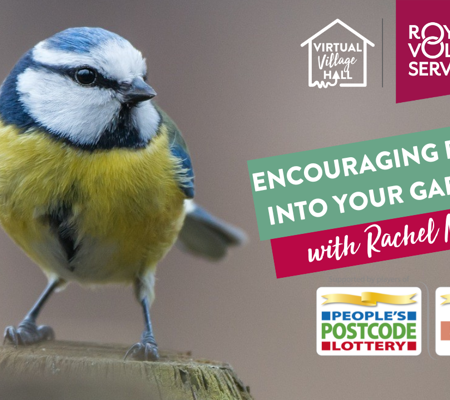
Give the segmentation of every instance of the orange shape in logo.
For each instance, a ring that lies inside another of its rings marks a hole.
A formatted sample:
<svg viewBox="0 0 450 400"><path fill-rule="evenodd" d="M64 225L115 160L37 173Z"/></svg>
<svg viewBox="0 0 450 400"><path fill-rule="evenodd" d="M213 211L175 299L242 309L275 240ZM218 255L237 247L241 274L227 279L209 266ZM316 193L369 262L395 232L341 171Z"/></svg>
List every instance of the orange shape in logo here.
<svg viewBox="0 0 450 400"><path fill-rule="evenodd" d="M441 340L450 340L450 321L441 321Z"/></svg>

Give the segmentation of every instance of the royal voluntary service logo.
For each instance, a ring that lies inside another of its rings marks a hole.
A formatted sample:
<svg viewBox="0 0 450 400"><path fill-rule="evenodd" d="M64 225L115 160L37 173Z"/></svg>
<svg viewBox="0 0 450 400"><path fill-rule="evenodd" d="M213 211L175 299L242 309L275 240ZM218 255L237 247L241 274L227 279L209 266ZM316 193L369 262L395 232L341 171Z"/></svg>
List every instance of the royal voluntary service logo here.
<svg viewBox="0 0 450 400"><path fill-rule="evenodd" d="M398 103L446 95L450 95L450 21L449 17L450 9L450 0L397 0L396 25L396 102Z"/></svg>

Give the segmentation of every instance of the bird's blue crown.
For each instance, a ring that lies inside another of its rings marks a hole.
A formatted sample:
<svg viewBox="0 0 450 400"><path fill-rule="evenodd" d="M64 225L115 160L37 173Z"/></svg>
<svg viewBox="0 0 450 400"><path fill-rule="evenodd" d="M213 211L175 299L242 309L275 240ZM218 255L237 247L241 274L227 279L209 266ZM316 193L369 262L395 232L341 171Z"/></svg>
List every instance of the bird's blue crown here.
<svg viewBox="0 0 450 400"><path fill-rule="evenodd" d="M125 41L125 39L114 33L101 28L79 27L75 28L70 28L58 33L45 41L48 48L83 54L84 53L88 53L94 48L110 40Z"/></svg>

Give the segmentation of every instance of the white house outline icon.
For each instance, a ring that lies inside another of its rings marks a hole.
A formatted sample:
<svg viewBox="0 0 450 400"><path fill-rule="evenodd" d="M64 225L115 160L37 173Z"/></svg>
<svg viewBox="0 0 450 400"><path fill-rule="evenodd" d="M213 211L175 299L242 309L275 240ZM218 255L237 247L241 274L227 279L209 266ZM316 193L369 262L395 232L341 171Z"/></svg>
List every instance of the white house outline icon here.
<svg viewBox="0 0 450 400"><path fill-rule="evenodd" d="M312 41L329 29L338 23L363 41L364 45L363 50L363 83L342 83L338 86L343 87L367 87L367 44L373 47L376 45L373 43L346 24L339 19L338 18L315 34L301 44L301 48L308 44L308 82L310 87L318 86L320 89L321 85L318 81L312 82Z"/></svg>

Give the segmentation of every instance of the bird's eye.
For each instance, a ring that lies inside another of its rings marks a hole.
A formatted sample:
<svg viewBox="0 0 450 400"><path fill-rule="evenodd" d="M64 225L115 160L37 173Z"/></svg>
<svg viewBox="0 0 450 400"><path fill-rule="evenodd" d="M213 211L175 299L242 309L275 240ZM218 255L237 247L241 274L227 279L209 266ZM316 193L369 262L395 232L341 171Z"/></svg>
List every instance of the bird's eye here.
<svg viewBox="0 0 450 400"><path fill-rule="evenodd" d="M75 74L76 81L81 84L84 85L91 85L96 81L97 77L97 72L89 68L82 68L78 70L77 70Z"/></svg>

